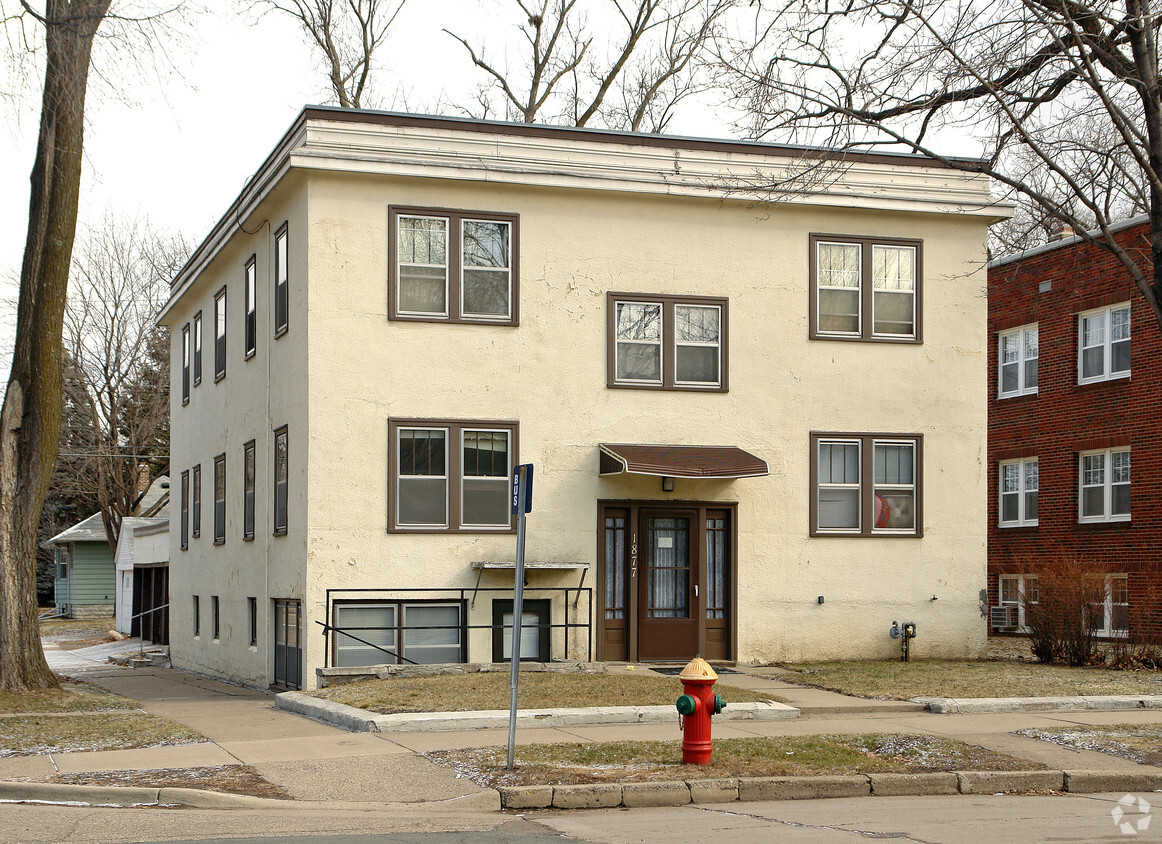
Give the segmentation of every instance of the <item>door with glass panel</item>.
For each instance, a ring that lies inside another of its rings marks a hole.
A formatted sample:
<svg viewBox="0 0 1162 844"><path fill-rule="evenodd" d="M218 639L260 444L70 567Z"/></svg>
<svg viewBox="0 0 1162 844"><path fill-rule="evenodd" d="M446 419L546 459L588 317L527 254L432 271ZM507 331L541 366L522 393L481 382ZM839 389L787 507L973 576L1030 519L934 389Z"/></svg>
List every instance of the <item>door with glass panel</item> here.
<svg viewBox="0 0 1162 844"><path fill-rule="evenodd" d="M644 660L693 658L699 651L698 621L695 610L701 577L701 556L697 549L698 511L646 511L639 515L640 534L643 541L641 573L642 580L638 585L638 658Z"/></svg>

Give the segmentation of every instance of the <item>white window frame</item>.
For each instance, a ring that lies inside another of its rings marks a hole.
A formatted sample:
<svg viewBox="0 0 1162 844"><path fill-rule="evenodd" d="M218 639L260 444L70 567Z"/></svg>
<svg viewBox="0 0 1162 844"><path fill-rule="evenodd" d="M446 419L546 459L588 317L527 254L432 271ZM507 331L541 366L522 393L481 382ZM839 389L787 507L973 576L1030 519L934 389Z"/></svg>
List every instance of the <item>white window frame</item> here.
<svg viewBox="0 0 1162 844"><path fill-rule="evenodd" d="M665 383L665 366L664 343L666 323L666 308L664 302L658 301L615 300L613 304L614 310L614 327L620 324L619 315L623 306L648 308L655 306L658 310L658 336L656 340L621 339L615 332L614 341L615 369L616 383L630 385L646 385L659 386ZM620 377L616 375L620 368L620 350L621 344L656 347L658 358L658 377L654 379Z"/></svg>
<svg viewBox="0 0 1162 844"><path fill-rule="evenodd" d="M1123 342L1132 343L1132 324L1130 318L1130 303L1124 302L1106 307L1079 313L1077 321L1077 370L1078 384L1087 384L1130 377L1131 367L1115 371L1111 369L1114 342ZM1098 374L1087 377L1083 375L1083 364L1084 354L1088 349L1102 348L1102 371ZM1086 321L1102 317L1102 336L1100 340L1086 345ZM1113 341L1113 315L1122 311L1126 312L1126 326L1129 336Z"/></svg>
<svg viewBox="0 0 1162 844"><path fill-rule="evenodd" d="M1038 517L1028 517L1028 497L1030 493L1039 493L1039 460L1035 457L1000 461L998 469L998 526L1005 527L1038 526ZM1005 520L1004 499L1006 495L1016 495L1018 503L1017 511L1019 516L1014 520ZM1005 490L1005 476L1007 467L1017 467L1017 488L1013 490ZM1029 466L1037 466L1038 481L1036 487L1029 484Z"/></svg>
<svg viewBox="0 0 1162 844"><path fill-rule="evenodd" d="M821 336L848 338L861 338L863 330L863 250L861 244L856 242L832 241L823 240L815 242L815 259L817 278L815 294L816 300L816 332ZM822 315L821 296L823 290L855 291L857 308L856 319L856 329L852 331L826 330L819 328L818 321ZM855 250L857 261L855 270L857 283L855 287L839 285L826 285L822 283L820 267L820 253L824 247L841 247Z"/></svg>
<svg viewBox="0 0 1162 844"><path fill-rule="evenodd" d="M401 425L396 431L393 444L396 468L394 481L395 489L395 525L402 530L448 529L450 520L450 505L449 498L452 454L450 452L454 444L449 427L415 425ZM439 523L405 523L400 520L401 488L401 481L423 479L431 480L442 479L444 483L444 505L445 519ZM444 470L442 476L432 475L404 475L399 468L402 438L403 433L413 431L443 432L444 436Z"/></svg>
<svg viewBox="0 0 1162 844"><path fill-rule="evenodd" d="M1028 370L1029 364L1038 365L1039 352L1038 337L1038 324L1034 323L998 333L998 357L997 376L998 398L1004 398L1038 393L1038 377L1030 379ZM1015 389L1004 390L1004 371L1006 366L1015 366L1017 371L1017 385ZM1015 339L1017 347L1017 358L1013 361L1005 361L1005 346L1008 339ZM1031 334L1033 339L1034 352L1029 354L1029 338ZM1029 380L1035 382L1030 385Z"/></svg>
<svg viewBox="0 0 1162 844"><path fill-rule="evenodd" d="M880 537L885 536L922 537L922 457L923 435L895 434L852 434L811 432L812 465L811 492L813 513L810 520L810 536L839 536ZM824 444L859 445L859 483L820 483L819 478L819 449ZM832 528L819 526L819 497L822 491L828 489L859 489L859 527ZM879 482L876 478L876 453L879 446L906 446L911 452L911 483L897 483ZM876 527L875 501L881 491L885 493L911 493L913 523L911 527Z"/></svg>
<svg viewBox="0 0 1162 844"><path fill-rule="evenodd" d="M1102 576L1103 599L1102 603L1103 617L1101 627L1094 627L1094 633L1100 636L1112 638L1124 638L1129 635L1128 622L1129 593L1128 586L1128 575L1123 573L1113 573ZM1127 627L1123 628L1113 627L1114 607L1126 607ZM1115 601L1114 586L1115 582L1120 584L1127 600L1123 601Z"/></svg>
<svg viewBox="0 0 1162 844"><path fill-rule="evenodd" d="M999 575L998 580L998 604L1002 606L1018 606L1018 631L1027 632L1028 628L1026 621L1026 605L1039 603L1039 579L1037 575L1019 574L1017 575ZM1015 582L1016 598L1005 599L1005 581ZM1030 595L1033 599L1029 600Z"/></svg>
<svg viewBox="0 0 1162 844"><path fill-rule="evenodd" d="M1131 475L1129 480L1122 482L1114 482L1114 456L1123 454L1130 455L1130 447L1116 447L1108 449L1080 452L1078 460L1078 521L1082 523L1097 523L1130 521L1132 509L1132 457L1130 467ZM1130 489L1131 499L1131 512L1112 514L1113 490L1115 486L1124 486ZM1103 492L1102 514L1097 515L1085 515L1085 491L1090 488L1101 488ZM1087 458L1103 457L1101 469L1094 468L1090 471L1101 471L1102 475L1100 482L1087 484Z"/></svg>
<svg viewBox="0 0 1162 844"><path fill-rule="evenodd" d="M722 339L723 309L720 305L678 301L673 304L675 330L674 335L674 370L673 375L674 383L683 387L720 387L722 382ZM711 310L717 313L718 334L716 340L712 342L705 341L679 340L677 336L677 328L678 324L677 313L678 308L685 308L691 310ZM684 380L679 377L678 351L680 347L697 348L713 348L716 353L716 370L719 376L713 381L704 381Z"/></svg>
<svg viewBox="0 0 1162 844"><path fill-rule="evenodd" d="M513 441L512 430L476 426L465 426L460 429L458 461L459 465L460 527L475 530L508 530L511 523L510 515L506 508L506 519L504 523L487 523L479 524L467 521L465 515L465 493L466 481L470 480L487 482L501 489L507 490L511 482L513 461L512 457ZM466 435L470 433L504 434L508 464L505 476L467 476L464 471L464 456Z"/></svg>
<svg viewBox="0 0 1162 844"><path fill-rule="evenodd" d="M459 314L462 319L487 322L492 321L506 323L512 321L513 307L513 256L512 252L514 229L513 221L470 217L461 217L459 221L459 253L457 262L460 274L459 297ZM504 268L468 266L465 261L464 248L464 231L467 223L476 223L503 226L508 230L506 264ZM467 311L465 304L465 274L471 270L504 273L507 281L506 310L503 314L486 314Z"/></svg>
<svg viewBox="0 0 1162 844"><path fill-rule="evenodd" d="M426 269L442 268L444 276L444 307L442 311L415 311L407 310L397 303L397 312L401 317L449 318L449 271L451 242L450 231L452 222L447 216L412 213L401 213L397 215L394 236L397 240L397 250L400 224L406 220L440 221L444 223L444 263L439 265L433 264L421 264L410 262L405 266L422 267ZM396 303L402 302L402 268L405 264L396 251L395 281L396 289Z"/></svg>

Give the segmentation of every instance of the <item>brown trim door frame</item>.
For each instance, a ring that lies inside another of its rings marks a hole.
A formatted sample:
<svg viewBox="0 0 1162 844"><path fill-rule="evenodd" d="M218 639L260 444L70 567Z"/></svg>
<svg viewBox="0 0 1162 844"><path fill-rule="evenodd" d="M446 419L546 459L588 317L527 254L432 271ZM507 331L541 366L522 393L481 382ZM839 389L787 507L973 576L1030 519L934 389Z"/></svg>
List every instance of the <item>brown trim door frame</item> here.
<svg viewBox="0 0 1162 844"><path fill-rule="evenodd" d="M737 659L737 504L733 502L667 501L607 501L598 501L598 567L595 629L597 658L604 661L685 660L699 654L708 659L730 661ZM651 520L671 518L688 519L688 563L691 576L686 588L689 612L687 626L679 619L649 618L649 572L653 538L650 534Z"/></svg>

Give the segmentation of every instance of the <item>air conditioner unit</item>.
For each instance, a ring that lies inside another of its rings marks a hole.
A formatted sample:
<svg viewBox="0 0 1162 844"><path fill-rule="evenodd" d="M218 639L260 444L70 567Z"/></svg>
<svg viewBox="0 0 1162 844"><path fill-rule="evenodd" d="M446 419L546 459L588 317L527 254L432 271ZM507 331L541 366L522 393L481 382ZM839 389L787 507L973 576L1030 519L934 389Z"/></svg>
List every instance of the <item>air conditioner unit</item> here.
<svg viewBox="0 0 1162 844"><path fill-rule="evenodd" d="M1019 626L1019 607L1015 605L1002 605L990 607L990 623L993 628L998 630L1000 629L1015 628Z"/></svg>

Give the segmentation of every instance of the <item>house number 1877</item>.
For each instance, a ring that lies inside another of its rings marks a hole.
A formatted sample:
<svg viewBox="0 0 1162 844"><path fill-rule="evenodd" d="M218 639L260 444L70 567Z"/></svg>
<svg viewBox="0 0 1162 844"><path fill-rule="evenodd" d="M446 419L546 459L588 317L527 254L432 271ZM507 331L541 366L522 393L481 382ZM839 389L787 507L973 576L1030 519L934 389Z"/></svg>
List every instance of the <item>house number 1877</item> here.
<svg viewBox="0 0 1162 844"><path fill-rule="evenodd" d="M638 546L636 532L632 534L632 539L630 548L631 578L636 578L638 562Z"/></svg>

